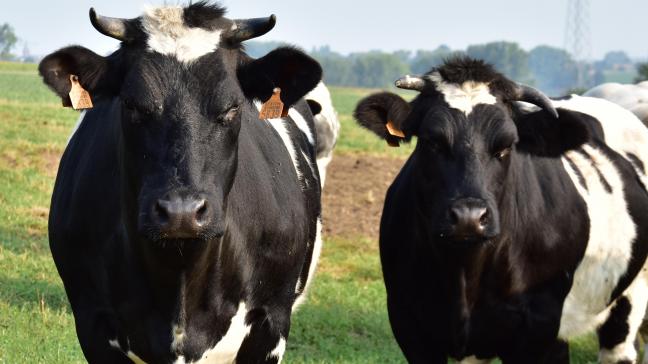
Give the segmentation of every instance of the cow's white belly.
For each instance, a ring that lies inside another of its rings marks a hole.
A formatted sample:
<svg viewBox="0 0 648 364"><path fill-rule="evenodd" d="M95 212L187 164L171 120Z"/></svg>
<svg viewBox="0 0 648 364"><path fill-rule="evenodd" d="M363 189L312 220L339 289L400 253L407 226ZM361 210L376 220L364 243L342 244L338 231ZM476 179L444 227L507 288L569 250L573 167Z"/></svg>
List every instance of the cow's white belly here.
<svg viewBox="0 0 648 364"><path fill-rule="evenodd" d="M586 203L590 222L589 239L585 254L575 273L572 287L564 303L559 334L560 338L568 338L593 330L606 319L608 306L612 292L627 269L631 256L633 242L636 236L635 225L628 211L623 189L623 182L617 169L601 151L589 145L585 145L583 149L589 158L576 151L568 152L563 159L563 163L576 188ZM579 170L585 181L587 189L582 186L577 174L568 160L572 162L574 167ZM610 192L602 179L612 188Z"/></svg>

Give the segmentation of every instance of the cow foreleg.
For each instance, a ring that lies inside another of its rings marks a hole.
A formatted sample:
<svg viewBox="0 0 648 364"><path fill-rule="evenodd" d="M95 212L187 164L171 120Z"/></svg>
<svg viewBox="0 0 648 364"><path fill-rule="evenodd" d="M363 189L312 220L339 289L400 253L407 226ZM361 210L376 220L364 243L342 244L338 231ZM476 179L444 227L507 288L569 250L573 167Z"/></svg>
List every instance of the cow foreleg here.
<svg viewBox="0 0 648 364"><path fill-rule="evenodd" d="M238 353L236 359L236 364L277 364L281 362L285 350L290 324L290 311L283 313L271 313L263 309L256 309L247 314L251 325L250 333L244 340Z"/></svg>
<svg viewBox="0 0 648 364"><path fill-rule="evenodd" d="M648 300L648 287L644 271L642 272L621 296L616 299L605 322L598 328L599 346L600 344L599 361L603 364L631 364L636 362L637 356L637 352L634 345L634 341L643 318Z"/></svg>

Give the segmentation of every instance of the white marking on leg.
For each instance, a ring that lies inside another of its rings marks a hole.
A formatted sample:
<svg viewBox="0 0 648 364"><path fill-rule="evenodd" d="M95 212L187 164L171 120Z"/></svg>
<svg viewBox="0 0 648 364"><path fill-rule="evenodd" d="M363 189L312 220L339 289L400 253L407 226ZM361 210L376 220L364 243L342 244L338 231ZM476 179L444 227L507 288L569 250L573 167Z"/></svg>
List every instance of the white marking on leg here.
<svg viewBox="0 0 648 364"><path fill-rule="evenodd" d="M86 114L87 110L83 110L80 114L78 119L66 143L66 145L68 144L76 133L80 126L83 121Z"/></svg>
<svg viewBox="0 0 648 364"><path fill-rule="evenodd" d="M281 336L277 344L277 345L266 357L267 360L272 358L273 357L277 359L277 363L280 363L284 354L286 347L286 340L282 337Z"/></svg>
<svg viewBox="0 0 648 364"><path fill-rule="evenodd" d="M589 239L584 256L578 266L574 276L572 287L564 302L560 326L559 337L565 339L594 330L607 316L608 305L612 292L620 279L626 272L632 253L632 245L636 235L636 228L627 208L621 176L610 160L598 150L586 144L582 149L591 157L591 161L576 151L565 153L586 180L587 189L582 187L575 172L567 160L563 158L563 164L576 189L586 203L590 222ZM609 193L602 183L593 162L613 191Z"/></svg>
<svg viewBox="0 0 648 364"><path fill-rule="evenodd" d="M244 340L249 334L251 329L251 325L246 325L245 320L248 311L244 302L240 302L239 307L236 314L232 317L230 325L226 333L217 344L213 348L206 351L198 361L191 363L194 364L229 364L233 363ZM179 364L184 363L184 356L181 363L177 359L175 364Z"/></svg>
<svg viewBox="0 0 648 364"><path fill-rule="evenodd" d="M174 56L180 61L187 63L195 60L200 57L216 50L220 43L222 30L209 30L198 27L188 27L185 23L183 17L183 8L179 6L165 6L161 7L146 7L142 19L142 23L144 30L148 35L147 45L149 50L167 55Z"/></svg>
<svg viewBox="0 0 648 364"><path fill-rule="evenodd" d="M642 269L632 283L624 292L621 297L626 297L630 304L631 310L627 319L628 329L628 334L623 342L611 349L602 348L599 353L599 360L602 364L613 363L617 363L623 361L636 362L637 354L634 343L636 337L644 317L648 301L648 283L646 275L647 264Z"/></svg>
<svg viewBox="0 0 648 364"><path fill-rule="evenodd" d="M316 270L318 261L321 254L322 244L322 240L321 231L322 229L321 218L318 217L316 227L316 237L314 243L311 261L309 268L307 281L304 283L304 287L301 294L297 298L294 303L292 309L293 312L305 301L306 295L314 274ZM298 291L300 282L298 282L298 286L296 288Z"/></svg>
<svg viewBox="0 0 648 364"><path fill-rule="evenodd" d="M144 361L140 357L130 350L124 350L119 343L117 339L117 338L108 341L110 346L120 351L121 352L130 359L133 363L138 364L148 364Z"/></svg>
<svg viewBox="0 0 648 364"><path fill-rule="evenodd" d="M289 133L284 123L285 121L281 118L277 118L273 119L266 119L270 124L277 132L281 138L289 154L299 181L300 179L301 181L303 177L301 172L298 167L297 154ZM262 104L258 101L253 102L259 111L261 110Z"/></svg>
<svg viewBox="0 0 648 364"><path fill-rule="evenodd" d="M439 72L434 72L426 77L433 82L437 91L444 95L444 98L450 107L460 110L466 115L470 114L475 106L481 104L488 104L492 105L497 103L497 98L491 93L487 83L467 81L460 85L453 83L449 83L445 81Z"/></svg>

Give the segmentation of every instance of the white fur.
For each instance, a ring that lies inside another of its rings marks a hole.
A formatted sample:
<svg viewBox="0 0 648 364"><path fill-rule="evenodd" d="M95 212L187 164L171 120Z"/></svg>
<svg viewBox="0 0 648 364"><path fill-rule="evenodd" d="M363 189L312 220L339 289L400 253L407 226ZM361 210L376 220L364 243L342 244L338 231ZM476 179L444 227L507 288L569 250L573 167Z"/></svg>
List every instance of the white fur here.
<svg viewBox="0 0 648 364"><path fill-rule="evenodd" d="M286 347L286 340L282 337L281 336L276 346L272 351L272 352L267 355L266 359L269 359L273 357L276 358L278 363L281 363Z"/></svg>
<svg viewBox="0 0 648 364"><path fill-rule="evenodd" d="M81 111L77 121L66 143L66 145L68 144L79 128L85 117L87 110L85 109Z"/></svg>
<svg viewBox="0 0 648 364"><path fill-rule="evenodd" d="M188 63L216 50L220 43L222 30L208 30L197 27L187 27L183 19L183 8L179 6L164 6L162 7L147 7L142 18L142 24L146 33L148 34L148 39L147 43L149 50L163 54L173 56L182 62Z"/></svg>
<svg viewBox="0 0 648 364"><path fill-rule="evenodd" d="M327 167L332 158L333 150L339 137L340 125L337 113L334 108L328 88L321 81L316 87L305 96L305 99L316 101L322 108L321 112L314 117L315 128L317 132L317 139L319 144L326 147L318 152L316 159L320 176L320 183L323 188L325 180Z"/></svg>
<svg viewBox="0 0 648 364"><path fill-rule="evenodd" d="M443 97L450 107L457 109L469 115L475 106L481 104L496 104L497 100L495 96L491 94L489 87L487 83L483 83L471 81L467 81L460 85L452 83L447 83L437 71L427 76L434 84L436 89L445 96Z"/></svg>
<svg viewBox="0 0 648 364"><path fill-rule="evenodd" d="M315 144L314 136L313 135L313 131L311 130L303 116L296 110L293 108L289 108L288 114L296 124L299 129L305 134L310 144L313 145Z"/></svg>
<svg viewBox="0 0 648 364"><path fill-rule="evenodd" d="M573 95L570 99L566 100L554 101L554 106L579 112L588 114L596 118L601 123L605 136L605 141L608 146L619 153L627 157L628 153L632 153L640 159L646 168L648 168L648 130L636 116L629 111L611 102L601 99ZM644 185L648 186L648 178L635 165L635 169Z"/></svg>
<svg viewBox="0 0 648 364"><path fill-rule="evenodd" d="M316 270L318 261L321 254L322 244L322 233L321 235L322 228L321 217L317 219L316 230L316 237L314 243L312 255L307 280L304 284L303 292L298 296L293 305L292 309L293 313L305 300L307 292L313 277ZM297 291L303 282L298 282L296 289Z"/></svg>
<svg viewBox="0 0 648 364"><path fill-rule="evenodd" d="M607 316L606 312L612 291L627 269L632 253L632 243L636 236L636 228L628 211L623 190L623 182L619 173L614 165L602 152L587 144L583 148L593 161L574 151L565 154L580 172L586 181L587 189L583 188L567 160L563 159L563 163L576 188L586 203L590 222L589 240L583 257L575 273L572 287L564 303L559 334L561 338L566 339L595 329ZM600 180L592 161L612 188L612 193L607 192Z"/></svg>
<svg viewBox="0 0 648 364"><path fill-rule="evenodd" d="M245 302L240 302L239 307L236 314L232 317L230 325L226 333L221 339L213 348L206 351L199 360L190 364L233 364L244 339L250 334L251 326L245 324L245 318L248 312ZM185 364L185 358L181 355L175 362L175 364Z"/></svg>
<svg viewBox="0 0 648 364"><path fill-rule="evenodd" d="M114 348L119 350L130 359L133 363L138 364L145 364L147 363L140 358L140 357L130 350L126 350L122 349L117 339L111 339L113 340L109 340L109 345Z"/></svg>
<svg viewBox="0 0 648 364"><path fill-rule="evenodd" d="M646 266L644 266L637 277L624 293L629 300L631 307L631 311L627 320L629 332L624 341L613 348L612 350L602 349L599 354L599 361L603 364L614 364L625 360L633 363L636 362L637 352L634 345L634 341L645 312L648 301L648 283L646 279Z"/></svg>
<svg viewBox="0 0 648 364"><path fill-rule="evenodd" d="M284 123L285 122L283 118L277 118L273 119L266 119L270 124L277 132L281 138L289 154L293 164L296 173L299 180L302 180L303 176L301 171L299 170L296 151L294 144L293 144L289 133ZM262 106L261 102L255 101L254 104L260 112Z"/></svg>

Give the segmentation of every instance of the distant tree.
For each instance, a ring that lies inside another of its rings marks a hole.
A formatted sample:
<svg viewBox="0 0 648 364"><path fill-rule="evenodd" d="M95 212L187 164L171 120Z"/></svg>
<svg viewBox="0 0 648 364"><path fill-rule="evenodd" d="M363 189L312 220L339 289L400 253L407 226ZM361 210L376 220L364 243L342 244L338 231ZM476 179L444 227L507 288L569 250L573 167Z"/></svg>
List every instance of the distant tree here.
<svg viewBox="0 0 648 364"><path fill-rule="evenodd" d="M279 47L288 45L288 43L272 41L262 42L264 41L248 41L244 43L245 50L247 54L254 58L259 58L265 55L271 51Z"/></svg>
<svg viewBox="0 0 648 364"><path fill-rule="evenodd" d="M325 83L333 85L338 85L342 86L347 85L353 85L350 81L352 64L349 59L337 53L331 52L328 48L323 51L316 51L310 54L321 64L323 71L323 79Z"/></svg>
<svg viewBox="0 0 648 364"><path fill-rule="evenodd" d="M7 23L0 25L0 59L5 60L10 60L15 59L11 52L12 48L16 45L18 39L12 27Z"/></svg>
<svg viewBox="0 0 648 364"><path fill-rule="evenodd" d="M489 63L493 64L497 70L512 79L521 82L530 82L531 78L528 63L528 53L520 47L517 43L501 41L499 42L493 42L481 45L472 45L467 48L466 52L468 56L475 58L482 59Z"/></svg>
<svg viewBox="0 0 648 364"><path fill-rule="evenodd" d="M628 55L623 51L612 51L607 53L606 53L602 61L606 68L611 68L615 65L620 65L631 64L632 62Z"/></svg>
<svg viewBox="0 0 648 364"><path fill-rule="evenodd" d="M635 77L635 82L637 83L648 80L648 63L641 63L637 65L637 70L638 74L636 78Z"/></svg>
<svg viewBox="0 0 648 364"><path fill-rule="evenodd" d="M377 88L392 86L395 80L405 74L409 73L409 66L400 59L395 54L388 54L377 51L362 53L356 53L349 56L353 61L349 83L364 87Z"/></svg>
<svg viewBox="0 0 648 364"><path fill-rule="evenodd" d="M418 50L410 62L410 68L414 74L423 74L429 71L433 68L441 64L447 58L454 54L452 50L446 45L442 45L432 51L422 50Z"/></svg>
<svg viewBox="0 0 648 364"><path fill-rule="evenodd" d="M543 45L535 48L529 52L529 60L528 62L531 73L535 80L535 85L546 93L555 96L561 95L575 86L578 80L578 70L577 65L569 53L562 49Z"/></svg>

